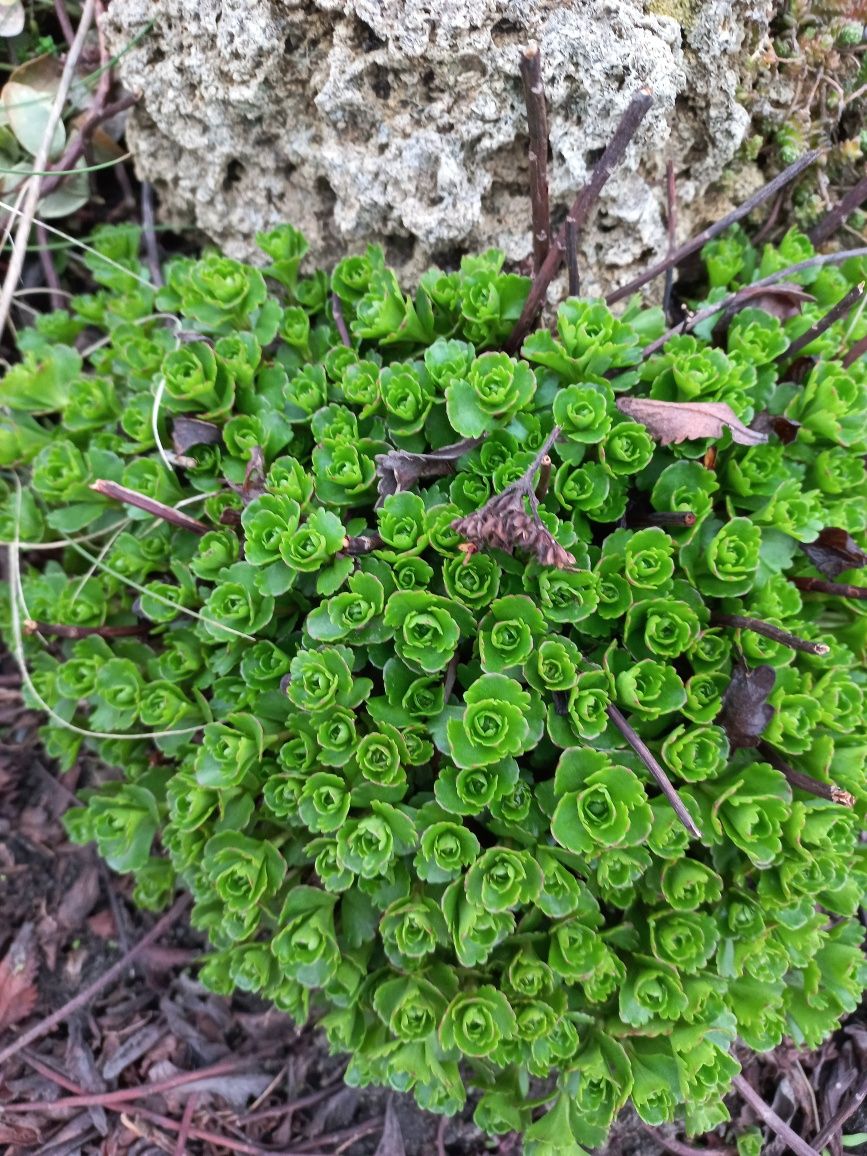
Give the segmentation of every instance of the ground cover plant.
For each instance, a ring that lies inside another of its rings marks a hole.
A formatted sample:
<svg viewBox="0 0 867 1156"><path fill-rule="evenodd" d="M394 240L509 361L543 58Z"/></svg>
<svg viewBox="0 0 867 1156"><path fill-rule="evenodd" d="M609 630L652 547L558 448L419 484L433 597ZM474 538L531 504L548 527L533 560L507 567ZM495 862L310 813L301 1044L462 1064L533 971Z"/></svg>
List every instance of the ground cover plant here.
<svg viewBox="0 0 867 1156"><path fill-rule="evenodd" d="M64 767L92 748L108 770L67 822L74 839L94 842L112 868L135 874L137 902L157 910L185 887L214 948L199 974L216 991L258 991L300 1021L316 1014L335 1049L350 1053L346 1080L410 1090L423 1107L451 1114L480 1092L474 1118L488 1132L523 1130L528 1153L573 1152L599 1143L626 1101L651 1125L682 1115L690 1133L719 1125L737 1065L732 1044L770 1050L785 1036L815 1047L858 1002L867 978L857 911L867 889L865 854L864 589L851 585L864 561L867 380L863 361L847 355L867 334L857 300L865 258L818 260L800 233L757 252L740 232L722 236L703 251L710 288L685 333L665 334L663 311L632 302L618 319L600 302L573 297L511 357L503 352L531 285L490 251L404 295L377 250L301 278L304 238L287 226L259 238L271 264L262 272L215 254L173 261L162 289L149 285L135 227L99 231L87 263L102 287L20 334L22 359L1 381L4 536L13 543L7 626L11 646L26 659L31 700L51 713L43 738Z"/></svg>

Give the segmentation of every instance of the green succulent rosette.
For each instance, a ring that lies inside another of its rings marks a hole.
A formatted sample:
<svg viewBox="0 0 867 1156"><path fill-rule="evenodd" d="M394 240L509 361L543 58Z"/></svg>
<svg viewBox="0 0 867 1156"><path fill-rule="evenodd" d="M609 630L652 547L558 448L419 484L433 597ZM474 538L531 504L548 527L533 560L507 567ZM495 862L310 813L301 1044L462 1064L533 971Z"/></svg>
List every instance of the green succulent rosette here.
<svg viewBox="0 0 867 1156"><path fill-rule="evenodd" d="M0 617L5 640L26 665L25 706L46 714L40 737L62 771L81 759L87 779L65 828L130 879L133 901L156 912L183 889L192 895L191 923L209 942L199 977L214 992L249 991L304 1024L313 1012L333 1051L350 1054L346 1080L412 1094L424 1109L454 1115L472 1096L476 1124L492 1135L521 1131L527 1156L575 1156L600 1144L625 1103L651 1126L669 1123L734 1144L725 1099L745 1048L818 1047L860 1003L867 979L858 913L867 890L863 829L867 799L863 598L849 597L867 562L867 368L846 353L867 337L866 318L852 307L820 333L813 329L865 276L858 257L786 272L814 250L797 229L759 251L736 229L705 247L706 286L689 281L685 331L666 337L663 313L632 298L617 318L601 300L573 296L558 307L556 325L511 338L532 286L495 249L427 273L406 293L378 248L341 260L330 274L308 268L304 236L285 225L259 235L263 269L214 254L170 260L162 289L149 288L135 231L97 232L87 266L99 287L17 333L19 357L0 381L0 527L14 559ZM743 289L746 307L725 313L726 293ZM106 496L105 482L134 492L122 503ZM754 290L753 281L773 273L781 284Z"/></svg>

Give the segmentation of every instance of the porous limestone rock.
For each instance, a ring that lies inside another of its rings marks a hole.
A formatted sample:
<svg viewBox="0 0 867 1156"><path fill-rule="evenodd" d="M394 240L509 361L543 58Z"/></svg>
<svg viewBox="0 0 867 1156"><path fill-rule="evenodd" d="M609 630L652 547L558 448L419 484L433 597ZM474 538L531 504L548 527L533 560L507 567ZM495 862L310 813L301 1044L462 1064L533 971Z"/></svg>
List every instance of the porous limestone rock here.
<svg viewBox="0 0 867 1156"><path fill-rule="evenodd" d="M254 257L255 231L288 220L307 232L315 258L326 263L373 240L384 244L390 261L410 280L432 262L450 266L463 252L497 246L518 262L530 252L526 119L518 68L521 49L532 37L541 47L549 108L551 189L556 223L586 178L636 89L649 85L656 99L618 171L607 184L592 224L581 240L585 292L623 281L665 248L664 171L669 156L676 166L681 236L705 222L707 191L736 153L750 122L737 96L766 35L775 0L176 0L112 0L104 24L125 85L142 96L127 131L139 174L155 184L167 220L198 227L233 256Z"/></svg>

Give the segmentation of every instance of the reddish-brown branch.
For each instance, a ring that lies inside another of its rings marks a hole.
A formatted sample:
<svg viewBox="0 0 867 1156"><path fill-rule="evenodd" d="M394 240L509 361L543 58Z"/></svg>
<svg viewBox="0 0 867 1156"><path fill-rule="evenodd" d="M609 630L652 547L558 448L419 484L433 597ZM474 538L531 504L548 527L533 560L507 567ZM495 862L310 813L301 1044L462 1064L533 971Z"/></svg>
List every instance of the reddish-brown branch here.
<svg viewBox="0 0 867 1156"><path fill-rule="evenodd" d="M712 625L727 626L759 634L782 644L794 650L818 656L828 655L830 648L827 644L806 640L783 629L755 618L735 614L713 613L711 619Z"/></svg>
<svg viewBox="0 0 867 1156"><path fill-rule="evenodd" d="M632 99L602 156L595 166L589 180L579 193L568 214L575 222L576 231L580 232L613 170L622 159L627 147L652 104L652 92L647 88L642 88ZM504 345L507 352L514 353L519 349L543 305L548 287L561 266L565 250L565 227L560 229L534 281L520 317Z"/></svg>
<svg viewBox="0 0 867 1156"><path fill-rule="evenodd" d="M238 1118L238 1123L244 1125L283 1116L314 1105L334 1094L343 1086L339 1081L308 1095L286 1103L248 1113Z"/></svg>
<svg viewBox="0 0 867 1156"><path fill-rule="evenodd" d="M335 324L342 343L345 347L352 348L351 338L347 327L342 307L342 303L339 297L335 292L331 296L332 312Z"/></svg>
<svg viewBox="0 0 867 1156"><path fill-rule="evenodd" d="M800 590L813 593L819 593L859 600L867 600L867 587L839 583L823 579L810 577L795 577L790 579Z"/></svg>
<svg viewBox="0 0 867 1156"><path fill-rule="evenodd" d="M0 1067L34 1041L41 1038L79 1009L87 1006L93 998L123 975L138 956L163 935L188 908L192 900L189 894L179 897L170 909L139 942L127 952L99 978L87 986L55 1012L44 1018L0 1051ZM43 1109L44 1105L40 1103L37 1110Z"/></svg>
<svg viewBox="0 0 867 1156"><path fill-rule="evenodd" d="M577 226L575 221L570 215L565 222L565 236L566 260L568 279L568 293L570 297L578 296L580 289L580 280L578 264L577 243Z"/></svg>
<svg viewBox="0 0 867 1156"><path fill-rule="evenodd" d="M445 1135L449 1120L448 1116L443 1115L440 1119L437 1130L436 1137L436 1156L446 1156L445 1139Z"/></svg>
<svg viewBox="0 0 867 1156"><path fill-rule="evenodd" d="M146 259L152 282L155 286L160 287L164 285L155 228L155 216L153 186L149 181L143 181L141 185L141 216Z"/></svg>
<svg viewBox="0 0 867 1156"><path fill-rule="evenodd" d="M852 365L861 357L867 354L867 335L865 335L850 348L845 355L843 361L844 368L848 368Z"/></svg>
<svg viewBox="0 0 867 1156"><path fill-rule="evenodd" d="M834 784L824 782L797 770L784 761L777 751L761 738L757 744L757 748L767 762L782 774L791 786L823 799L848 807L854 807L856 800L852 794Z"/></svg>
<svg viewBox="0 0 867 1156"><path fill-rule="evenodd" d="M607 707L608 716L641 760L667 799L681 823L692 836L701 839L701 832L684 805L669 777L641 738L630 725L624 716L613 703Z"/></svg>
<svg viewBox="0 0 867 1156"><path fill-rule="evenodd" d="M771 181L756 192L740 206L683 244L654 265L649 267L627 284L609 294L606 298L607 304L613 304L629 296L660 275L682 263L686 258L697 252L709 241L748 215L757 207L794 179L819 157L821 150L813 150L800 158Z"/></svg>
<svg viewBox="0 0 867 1156"><path fill-rule="evenodd" d="M48 244L48 234L43 224L39 221L35 227L40 262L47 287L49 291L49 297L52 309L58 310L64 307L64 299L62 295L60 282L54 262L51 249Z"/></svg>
<svg viewBox="0 0 867 1156"><path fill-rule="evenodd" d="M180 528L203 536L209 531L206 524L174 508L115 482L105 479L97 479L89 488L106 497L135 507Z"/></svg>
<svg viewBox="0 0 867 1156"><path fill-rule="evenodd" d="M55 0L54 4L56 16L62 33L68 45L72 45L75 38L74 30L66 8L65 0Z"/></svg>
<svg viewBox="0 0 867 1156"><path fill-rule="evenodd" d="M345 538L341 552L351 557L357 557L365 555L382 548L384 541L378 533L374 532L369 534Z"/></svg>
<svg viewBox="0 0 867 1156"><path fill-rule="evenodd" d="M223 1148L249 1156L270 1156L268 1150L230 1137L193 1126L189 1130L189 1138L201 1140L218 1148ZM179 1122L159 1113L137 1106L130 1115L131 1121L138 1117L156 1124L165 1130L177 1133L182 1126ZM293 1156L293 1151L284 1149L283 1156ZM325 1156L321 1153L310 1153L309 1156ZM122 1108L112 1109L123 1113Z"/></svg>
<svg viewBox="0 0 867 1156"><path fill-rule="evenodd" d="M853 305L857 303L864 294L864 284L859 284L853 288L833 307L820 318L813 326L798 337L777 357L776 361L787 360L793 360L804 349L850 311Z"/></svg>
<svg viewBox="0 0 867 1156"><path fill-rule="evenodd" d="M819 1156L817 1150L797 1135L757 1093L742 1075L736 1075L733 1080L733 1086L757 1116L769 1128L798 1156Z"/></svg>
<svg viewBox="0 0 867 1156"><path fill-rule="evenodd" d="M547 168L548 138L547 113L539 47L535 42L530 42L522 54L519 66L522 80L527 114L529 142L528 159L533 247L534 273L538 273L548 253L550 242L550 216Z"/></svg>
<svg viewBox="0 0 867 1156"><path fill-rule="evenodd" d="M49 624L28 618L23 625L24 634L41 634L47 636L54 636L72 640L78 640L88 637L95 636L105 638L117 638L143 636L149 633L152 628L150 624L138 624L126 626L90 626L59 624Z"/></svg>
<svg viewBox="0 0 867 1156"><path fill-rule="evenodd" d="M174 1148L173 1156L185 1156L187 1149L187 1144L192 1124L194 1112L199 1098L195 1092L188 1096L184 1109L179 1130Z"/></svg>
<svg viewBox="0 0 867 1156"><path fill-rule="evenodd" d="M94 106L79 129L70 141L61 157L52 168L55 172L43 179L40 195L44 197L54 190L72 173L76 164L84 155L95 129L101 124L136 104L139 97L133 94L126 94L111 104L97 108L95 96Z"/></svg>
<svg viewBox="0 0 867 1156"><path fill-rule="evenodd" d="M677 206L676 179L673 159L669 159L666 166L666 197L667 211L666 215L667 235L667 259L670 260L676 249ZM671 320L671 301L674 278L674 266L670 264L666 271L665 276L663 299L663 311L666 318Z"/></svg>
<svg viewBox="0 0 867 1156"><path fill-rule="evenodd" d="M849 215L855 211L867 198L867 174L841 198L841 199L809 232L809 236L814 245L820 245L829 239L840 227Z"/></svg>

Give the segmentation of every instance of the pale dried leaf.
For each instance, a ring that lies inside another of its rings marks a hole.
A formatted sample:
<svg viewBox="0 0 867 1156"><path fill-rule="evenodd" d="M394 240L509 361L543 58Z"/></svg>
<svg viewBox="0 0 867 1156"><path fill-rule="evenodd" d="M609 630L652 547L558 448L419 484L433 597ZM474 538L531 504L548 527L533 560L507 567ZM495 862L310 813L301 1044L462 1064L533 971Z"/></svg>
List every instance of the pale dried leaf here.
<svg viewBox="0 0 867 1156"><path fill-rule="evenodd" d="M34 982L37 972L37 961L35 939L32 923L26 923L19 930L0 964L0 1033L27 1017L36 1006L37 990Z"/></svg>
<svg viewBox="0 0 867 1156"><path fill-rule="evenodd" d="M101 1070L103 1077L108 1080L113 1080L127 1068L151 1050L158 1041L168 1034L167 1026L160 1024L152 1024L144 1027L122 1042L109 1058L104 1060Z"/></svg>
<svg viewBox="0 0 867 1156"><path fill-rule="evenodd" d="M618 409L627 416L646 426L650 433L663 445L707 438L720 438L726 429L730 431L734 442L751 447L768 441L766 434L750 429L741 423L728 404L720 402L667 402L649 398L623 397L616 400Z"/></svg>
<svg viewBox="0 0 867 1156"><path fill-rule="evenodd" d="M9 37L18 35L23 31L25 24L25 12L21 0L0 0L0 36Z"/></svg>
<svg viewBox="0 0 867 1156"><path fill-rule="evenodd" d="M58 60L53 54L45 54L26 62L14 70L0 93L11 129L23 148L33 156L37 155L46 129L52 107L59 85L62 69ZM60 155L66 142L66 132L62 121L57 121L48 156L53 159Z"/></svg>
<svg viewBox="0 0 867 1156"><path fill-rule="evenodd" d="M378 505L387 496L413 487L420 478L445 476L455 471L454 463L462 456L470 452L481 443L482 438L466 438L458 442L427 453L414 453L398 449L393 449L384 454L375 457L378 480Z"/></svg>

